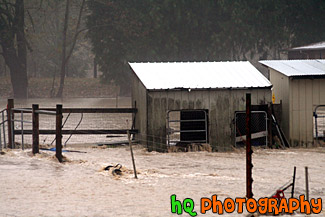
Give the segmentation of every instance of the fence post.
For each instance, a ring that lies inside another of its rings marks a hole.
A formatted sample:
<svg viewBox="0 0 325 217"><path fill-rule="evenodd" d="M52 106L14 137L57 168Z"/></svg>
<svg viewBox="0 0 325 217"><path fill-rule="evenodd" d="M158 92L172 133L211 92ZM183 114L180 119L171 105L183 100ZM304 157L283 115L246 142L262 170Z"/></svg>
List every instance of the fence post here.
<svg viewBox="0 0 325 217"><path fill-rule="evenodd" d="M14 139L13 125L12 120L14 117L12 110L14 107L14 99L8 99L7 108L7 116L8 132L8 136L9 148L13 148L14 146L14 141L13 137Z"/></svg>
<svg viewBox="0 0 325 217"><path fill-rule="evenodd" d="M131 155L132 161L134 172L135 179L137 179L137 175L135 163L133 152L132 145L132 143L129 130L127 130L128 139L130 148Z"/></svg>
<svg viewBox="0 0 325 217"><path fill-rule="evenodd" d="M7 148L6 140L5 127L5 123L4 112L2 112L2 120L3 126L2 124L3 136L4 144L4 148Z"/></svg>
<svg viewBox="0 0 325 217"><path fill-rule="evenodd" d="M24 115L23 117L23 111L21 111L21 134L22 146L22 150L24 150L24 132L23 123L24 123L23 119Z"/></svg>
<svg viewBox="0 0 325 217"><path fill-rule="evenodd" d="M309 201L309 187L308 172L308 167L305 167L305 175L306 189L306 200Z"/></svg>
<svg viewBox="0 0 325 217"><path fill-rule="evenodd" d="M56 158L57 158L59 162L63 162L62 151L62 106L61 104L57 104L56 107Z"/></svg>
<svg viewBox="0 0 325 217"><path fill-rule="evenodd" d="M34 154L39 153L39 113L38 113L35 111L39 109L39 105L37 104L33 104L32 107L32 119L33 135L32 133L33 140L32 153Z"/></svg>
<svg viewBox="0 0 325 217"><path fill-rule="evenodd" d="M253 152L251 148L251 95L252 94L248 93L246 95L246 196L247 198L251 198L253 197L252 188L252 181L253 183L252 174L252 167L253 169L252 160L252 154Z"/></svg>

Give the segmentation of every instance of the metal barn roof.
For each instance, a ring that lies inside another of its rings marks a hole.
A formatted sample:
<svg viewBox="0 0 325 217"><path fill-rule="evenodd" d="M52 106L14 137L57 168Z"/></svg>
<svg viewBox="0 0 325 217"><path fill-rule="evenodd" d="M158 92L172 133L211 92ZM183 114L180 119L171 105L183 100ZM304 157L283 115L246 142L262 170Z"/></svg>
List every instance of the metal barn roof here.
<svg viewBox="0 0 325 217"><path fill-rule="evenodd" d="M292 76L324 76L325 74L325 61L324 59L320 60L315 59L311 60L267 60L259 61L260 63L281 73L289 77Z"/></svg>
<svg viewBox="0 0 325 217"><path fill-rule="evenodd" d="M298 47L295 47L288 50L316 50L325 49L325 41L321 42L320 42L307 45Z"/></svg>
<svg viewBox="0 0 325 217"><path fill-rule="evenodd" d="M132 69L148 90L149 89L160 89L197 88L203 89L210 88L243 88L272 87L271 83L251 64L248 62L162 62L158 63L129 63Z"/></svg>

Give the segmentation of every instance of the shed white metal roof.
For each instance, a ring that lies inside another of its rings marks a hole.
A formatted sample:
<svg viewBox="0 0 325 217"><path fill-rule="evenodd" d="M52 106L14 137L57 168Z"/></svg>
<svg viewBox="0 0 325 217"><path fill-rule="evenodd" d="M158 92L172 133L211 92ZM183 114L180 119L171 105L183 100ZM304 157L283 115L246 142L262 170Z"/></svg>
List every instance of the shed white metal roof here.
<svg viewBox="0 0 325 217"><path fill-rule="evenodd" d="M267 60L259 61L260 63L281 73L289 77L294 76L324 76L325 74L325 59L320 60L314 59L312 60Z"/></svg>
<svg viewBox="0 0 325 217"><path fill-rule="evenodd" d="M325 41L321 42L320 42L307 45L298 47L291 48L290 50L314 50L325 49Z"/></svg>
<svg viewBox="0 0 325 217"><path fill-rule="evenodd" d="M251 64L248 62L161 62L157 63L129 63L132 69L148 90L149 89L167 89L190 88L194 89L197 88L201 89L212 88L243 88L272 87L271 83Z"/></svg>

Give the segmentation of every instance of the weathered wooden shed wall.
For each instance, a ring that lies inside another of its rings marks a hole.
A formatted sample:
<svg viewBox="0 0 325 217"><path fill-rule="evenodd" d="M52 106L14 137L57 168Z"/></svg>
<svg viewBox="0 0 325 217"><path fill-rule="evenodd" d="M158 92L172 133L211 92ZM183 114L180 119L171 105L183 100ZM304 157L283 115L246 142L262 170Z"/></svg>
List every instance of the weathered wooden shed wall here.
<svg viewBox="0 0 325 217"><path fill-rule="evenodd" d="M231 150L231 148L234 144L235 137L234 133L234 121L235 111L245 111L245 97L246 93L252 93L252 104L257 105L271 103L271 92L270 88L265 88L263 89L222 89L200 90L191 90L190 92L187 90L167 90L147 91L147 144L149 150L163 151L166 150L166 118L168 110L191 109L207 109L209 112L209 142L214 151L224 151Z"/></svg>
<svg viewBox="0 0 325 217"><path fill-rule="evenodd" d="M133 118L135 121L135 129L138 129L139 131L135 138L141 142L141 143L146 144L147 126L147 91L145 87L138 77L133 73L132 76L133 76L132 83L132 95L131 93L132 106L133 108L137 108L138 110L136 114L133 114Z"/></svg>

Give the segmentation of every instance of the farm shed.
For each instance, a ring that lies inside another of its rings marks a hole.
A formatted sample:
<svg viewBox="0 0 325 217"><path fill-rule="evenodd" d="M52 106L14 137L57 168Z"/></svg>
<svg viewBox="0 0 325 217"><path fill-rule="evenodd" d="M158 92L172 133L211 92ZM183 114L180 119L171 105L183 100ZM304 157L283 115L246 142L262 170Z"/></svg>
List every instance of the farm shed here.
<svg viewBox="0 0 325 217"><path fill-rule="evenodd" d="M149 151L166 151L168 145L175 145L172 136L178 137L178 141L185 141L195 143L209 143L214 151L219 151L230 150L235 142L235 132L234 123L235 111L245 111L245 97L246 93L251 93L252 105L264 105L271 102L271 83L252 65L248 62L165 62L163 63L129 63L133 75L132 94L132 105L138 109L135 119L135 128L140 131L136 138L143 144L147 145Z"/></svg>
<svg viewBox="0 0 325 217"><path fill-rule="evenodd" d="M314 138L314 133L313 112L316 106L321 104L325 104L325 60L267 60L259 62L269 68L270 80L273 86L272 93L275 98L275 103L282 101L282 128L291 145L298 146L307 146L313 144Z"/></svg>
<svg viewBox="0 0 325 217"><path fill-rule="evenodd" d="M320 42L307 45L288 49L288 59L325 59L325 41L321 42Z"/></svg>

